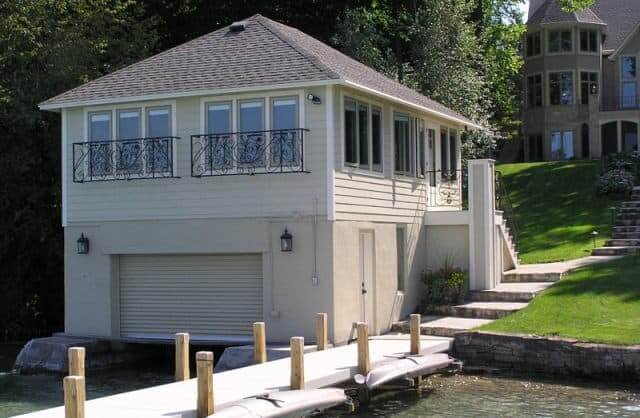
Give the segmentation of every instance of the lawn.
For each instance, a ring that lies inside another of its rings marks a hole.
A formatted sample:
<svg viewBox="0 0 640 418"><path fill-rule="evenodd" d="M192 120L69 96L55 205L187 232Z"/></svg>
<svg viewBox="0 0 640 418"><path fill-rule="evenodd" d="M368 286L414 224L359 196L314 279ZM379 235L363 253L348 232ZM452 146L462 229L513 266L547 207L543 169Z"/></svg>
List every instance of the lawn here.
<svg viewBox="0 0 640 418"><path fill-rule="evenodd" d="M622 259L583 268L575 271L537 297L523 310L479 328L480 330L548 336L559 336L572 338L582 341L627 345L640 344L640 281L637 276L640 269L640 256L631 256Z"/></svg>
<svg viewBox="0 0 640 418"><path fill-rule="evenodd" d="M541 263L574 259L589 255L594 244L591 233L595 230L599 233L597 243L600 247L609 236L612 215L610 208L620 203L595 194L594 185L599 172L599 161L572 161L568 162L505 164L496 167L502 174L514 208L515 216L519 229L519 255L522 263Z"/></svg>

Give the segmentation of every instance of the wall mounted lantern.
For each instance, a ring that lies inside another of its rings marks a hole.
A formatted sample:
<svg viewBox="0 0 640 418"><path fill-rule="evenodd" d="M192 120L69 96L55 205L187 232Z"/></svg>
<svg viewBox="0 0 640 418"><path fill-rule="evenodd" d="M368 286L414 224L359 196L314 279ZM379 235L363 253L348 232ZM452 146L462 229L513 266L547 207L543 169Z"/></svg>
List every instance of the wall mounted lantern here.
<svg viewBox="0 0 640 418"><path fill-rule="evenodd" d="M88 254L89 252L90 245L89 243L89 239L82 234L81 235L79 239L78 237L77 244L77 254Z"/></svg>
<svg viewBox="0 0 640 418"><path fill-rule="evenodd" d="M593 95L597 95L598 93L598 84L596 83L592 83L590 87L590 94Z"/></svg>
<svg viewBox="0 0 640 418"><path fill-rule="evenodd" d="M285 229L285 230L283 234L282 234L280 238L281 246L281 251L284 252L291 252L293 249L292 238L293 238L286 228Z"/></svg>
<svg viewBox="0 0 640 418"><path fill-rule="evenodd" d="M307 95L307 99L313 103L311 104L318 105L322 103L320 97L319 97L311 93Z"/></svg>

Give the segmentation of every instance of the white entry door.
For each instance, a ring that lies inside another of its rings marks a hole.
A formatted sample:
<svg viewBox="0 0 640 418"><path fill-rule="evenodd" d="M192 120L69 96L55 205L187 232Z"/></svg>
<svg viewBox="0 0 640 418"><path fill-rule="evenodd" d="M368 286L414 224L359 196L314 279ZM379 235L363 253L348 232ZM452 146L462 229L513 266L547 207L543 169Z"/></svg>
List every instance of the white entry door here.
<svg viewBox="0 0 640 418"><path fill-rule="evenodd" d="M375 313L374 304L375 298L374 279L375 269L374 271L375 261L374 234L373 231L360 231L360 281L361 303L361 321L368 323L370 331L375 329Z"/></svg>

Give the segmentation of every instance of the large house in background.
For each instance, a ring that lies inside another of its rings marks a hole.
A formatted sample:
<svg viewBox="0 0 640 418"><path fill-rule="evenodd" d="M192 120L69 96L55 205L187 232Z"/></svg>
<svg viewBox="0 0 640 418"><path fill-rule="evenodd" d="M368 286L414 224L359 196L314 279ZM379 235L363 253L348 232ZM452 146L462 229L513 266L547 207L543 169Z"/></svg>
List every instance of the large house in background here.
<svg viewBox="0 0 640 418"><path fill-rule="evenodd" d="M298 30L257 15L161 53L40 103L41 109L60 112L62 121L62 215L65 239L65 334L127 340L172 339L175 332L191 332L192 338L229 344L251 340L252 321L266 321L269 342L285 342L294 334L314 340L315 312L328 312L330 337L337 345L350 339L353 321L367 321L374 335L388 330L394 320L413 311L420 300L422 273L442 267L445 259L469 271L472 289L487 289L499 282L503 270L517 262L494 203L492 161L474 161L469 170L469 211L462 206L460 140L463 130L480 128L470 120L333 49Z"/></svg>
<svg viewBox="0 0 640 418"><path fill-rule="evenodd" d="M638 151L638 125L640 121L640 76L637 65L640 55L640 0L597 0L588 10L572 13L564 13L555 0L531 0L523 51L525 56L524 77L525 101L523 115L524 153L526 161L598 158L602 155L619 152Z"/></svg>

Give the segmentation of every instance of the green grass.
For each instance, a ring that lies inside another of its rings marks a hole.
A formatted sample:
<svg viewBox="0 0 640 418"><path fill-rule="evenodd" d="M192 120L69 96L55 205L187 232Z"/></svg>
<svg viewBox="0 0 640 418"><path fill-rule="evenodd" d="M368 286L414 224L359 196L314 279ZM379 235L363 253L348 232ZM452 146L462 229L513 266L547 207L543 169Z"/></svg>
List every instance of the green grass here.
<svg viewBox="0 0 640 418"><path fill-rule="evenodd" d="M592 231L599 231L597 242L599 247L609 236L611 217L610 207L619 203L604 197L596 196L594 186L599 170L599 162L593 161L504 164L496 167L502 174L514 208L515 216L519 229L519 256L523 263L541 263L574 259L589 255L593 246Z"/></svg>
<svg viewBox="0 0 640 418"><path fill-rule="evenodd" d="M619 260L590 266L575 271L537 297L523 310L479 328L480 330L505 332L509 333L567 337L583 341L626 345L640 344L640 280L638 276L640 269L640 256L631 256Z"/></svg>

